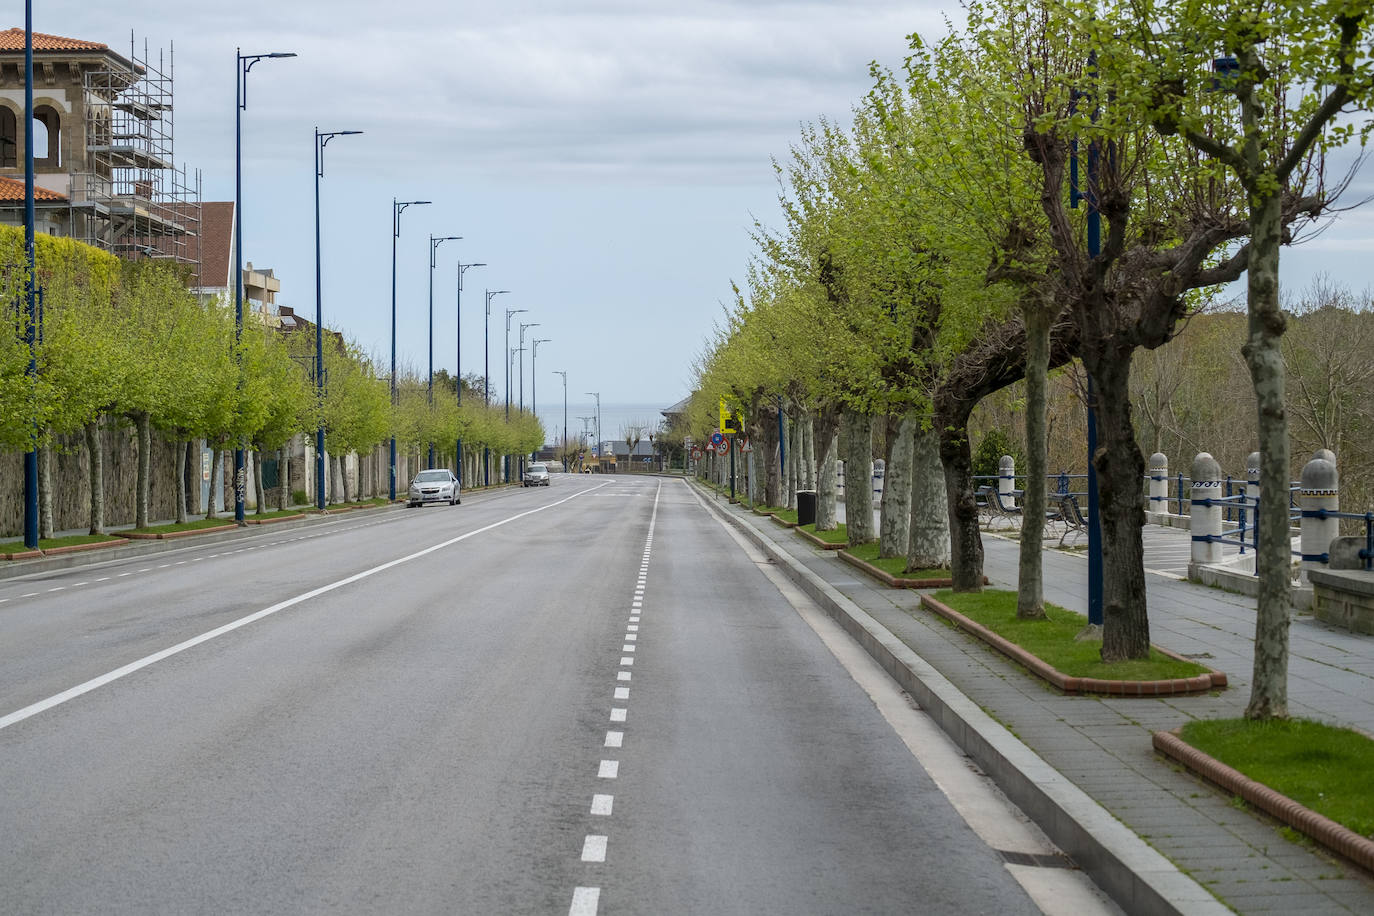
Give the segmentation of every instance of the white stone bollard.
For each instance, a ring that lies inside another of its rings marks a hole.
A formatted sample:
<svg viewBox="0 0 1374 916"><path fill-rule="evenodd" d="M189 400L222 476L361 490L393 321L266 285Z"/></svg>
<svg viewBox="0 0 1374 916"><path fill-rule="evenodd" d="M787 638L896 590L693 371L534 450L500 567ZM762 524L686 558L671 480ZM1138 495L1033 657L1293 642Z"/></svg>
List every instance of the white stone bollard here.
<svg viewBox="0 0 1374 916"><path fill-rule="evenodd" d="M1015 489L1015 464L1013 456L1003 455L999 462L999 470L998 489L1003 505L1010 509L1016 505L1013 493Z"/></svg>
<svg viewBox="0 0 1374 916"><path fill-rule="evenodd" d="M1168 514L1168 457L1162 453L1154 453L1149 460L1149 481L1148 490L1149 502L1146 510L1152 513Z"/></svg>
<svg viewBox="0 0 1374 916"><path fill-rule="evenodd" d="M1221 544L1198 539L1208 536L1220 535L1222 528L1222 507L1218 505L1208 505L1206 501L1221 499L1223 494L1220 464L1209 454L1204 452L1195 457L1192 468L1190 527L1193 540L1191 553L1190 578L1193 573L1192 567L1221 562L1223 552Z"/></svg>
<svg viewBox="0 0 1374 916"><path fill-rule="evenodd" d="M1258 515L1254 508L1257 504L1261 494L1260 485L1260 466L1261 460L1260 453L1256 451L1251 453L1246 460L1246 470L1247 478L1245 490L1246 504L1250 509L1241 513L1241 517L1247 530L1243 539L1257 545L1256 534Z"/></svg>
<svg viewBox="0 0 1374 916"><path fill-rule="evenodd" d="M1331 541L1339 536L1339 519L1309 517L1309 513L1319 510L1339 511L1339 496L1338 470L1332 452L1322 448L1304 467L1300 475L1299 507L1302 511L1300 544L1302 557L1301 568L1302 582L1307 583L1310 569L1323 569L1326 565L1324 559L1329 551Z"/></svg>

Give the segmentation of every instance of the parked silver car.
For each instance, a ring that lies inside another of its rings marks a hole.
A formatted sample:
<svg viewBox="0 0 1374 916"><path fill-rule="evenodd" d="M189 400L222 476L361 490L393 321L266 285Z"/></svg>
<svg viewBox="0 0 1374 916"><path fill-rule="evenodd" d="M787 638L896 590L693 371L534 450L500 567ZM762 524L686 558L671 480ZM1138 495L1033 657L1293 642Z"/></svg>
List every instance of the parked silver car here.
<svg viewBox="0 0 1374 916"><path fill-rule="evenodd" d="M548 469L546 465L542 463L533 463L526 468L523 483L524 486L549 486L550 482L550 477Z"/></svg>
<svg viewBox="0 0 1374 916"><path fill-rule="evenodd" d="M417 507L432 502L447 502L450 506L461 503L459 481L449 469L428 469L420 472L410 484L407 501L407 507Z"/></svg>

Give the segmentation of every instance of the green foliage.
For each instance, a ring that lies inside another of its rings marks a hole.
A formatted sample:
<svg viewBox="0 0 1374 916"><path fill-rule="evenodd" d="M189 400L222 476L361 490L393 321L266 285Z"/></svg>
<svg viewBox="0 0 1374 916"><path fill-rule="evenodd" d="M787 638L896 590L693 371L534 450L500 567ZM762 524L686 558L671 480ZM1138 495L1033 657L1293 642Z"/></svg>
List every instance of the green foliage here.
<svg viewBox="0 0 1374 916"><path fill-rule="evenodd" d="M1000 459L1006 455L1012 456L1016 463L1016 468L1019 473L1025 473L1025 460L1023 452L1019 444L1015 442L1007 431L1000 428L993 428L983 435L972 455L972 472L974 476L987 477L997 476L1000 472Z"/></svg>

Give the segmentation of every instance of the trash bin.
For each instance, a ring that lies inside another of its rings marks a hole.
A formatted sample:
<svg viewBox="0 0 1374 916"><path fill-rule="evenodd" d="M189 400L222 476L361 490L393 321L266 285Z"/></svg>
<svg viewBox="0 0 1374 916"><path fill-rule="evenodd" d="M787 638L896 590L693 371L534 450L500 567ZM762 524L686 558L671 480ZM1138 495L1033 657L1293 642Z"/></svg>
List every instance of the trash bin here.
<svg viewBox="0 0 1374 916"><path fill-rule="evenodd" d="M800 490L796 492L797 501L798 525L814 524L816 520L816 508L817 492L809 490Z"/></svg>

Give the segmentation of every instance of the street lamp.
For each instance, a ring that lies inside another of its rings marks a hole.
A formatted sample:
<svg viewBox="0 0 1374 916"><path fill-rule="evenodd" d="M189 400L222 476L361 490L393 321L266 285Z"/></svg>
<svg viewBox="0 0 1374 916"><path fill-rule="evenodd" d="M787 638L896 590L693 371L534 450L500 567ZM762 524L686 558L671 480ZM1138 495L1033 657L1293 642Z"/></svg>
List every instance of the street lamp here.
<svg viewBox="0 0 1374 916"><path fill-rule="evenodd" d="M236 48L235 200L234 222L235 226L235 345L237 354L241 338L243 317L242 312L243 285L242 272L242 159L241 116L246 107L247 74L258 61L265 59L288 58L298 56L293 52L275 52L251 55L243 55L240 48ZM240 526L244 525L245 455L241 439L236 445L234 456L235 519Z"/></svg>
<svg viewBox="0 0 1374 916"><path fill-rule="evenodd" d="M519 325L519 345L521 353L520 360L520 366L518 387L519 391L519 409L523 411L523 353L525 349L524 342L525 332L528 328L540 326L539 322L533 323L523 323Z"/></svg>
<svg viewBox="0 0 1374 916"><path fill-rule="evenodd" d="M563 456L563 468L565 472L568 470L567 461L567 447L568 435L567 424L568 420L567 413L567 374L566 370L553 370L553 374L558 374L562 377L563 387L563 399L564 403L563 418L563 446L562 450Z"/></svg>
<svg viewBox="0 0 1374 916"><path fill-rule="evenodd" d="M509 294L510 290L488 290L485 294L486 298L485 307L484 330L484 403L489 407L490 399L489 352L489 321L491 313L491 300L494 295ZM484 447L484 485L490 485L490 460L489 447Z"/></svg>
<svg viewBox="0 0 1374 916"><path fill-rule="evenodd" d="M427 205L433 202L425 200L401 201L393 200L393 241L392 264L391 342L391 366L390 393L393 412L389 454L389 499L394 502L396 498L396 478L397 466L394 409L397 403L396 350L397 334L396 284L397 266L397 243L400 233L400 223L401 215L406 208L413 205Z"/></svg>
<svg viewBox="0 0 1374 916"><path fill-rule="evenodd" d="M429 331L427 397L428 402L432 407L433 401L433 276L437 260L437 250L444 240L459 240L463 237L436 237L430 234L429 285ZM434 467L435 456L434 449L434 444L431 440L429 444L428 462L427 467Z"/></svg>
<svg viewBox="0 0 1374 916"><path fill-rule="evenodd" d="M31 380L37 372L34 338L36 311L35 285L36 281L35 239L36 225L35 203L34 116L34 84L32 6L31 0L26 0L25 51L24 73L25 83L25 216L24 220L25 270L24 290L28 320L27 337L29 356L28 374ZM25 452L23 473L25 505L23 533L23 545L31 551L39 547L39 475L37 442L35 437L31 442L31 448Z"/></svg>
<svg viewBox="0 0 1374 916"><path fill-rule="evenodd" d="M473 263L465 265L459 262L457 266L456 336L456 354L455 371L456 381L457 403L460 408L462 403L461 394L462 378L461 367L461 294L463 286L463 276L467 269L486 266L484 262ZM461 486L463 480L463 457L462 438L457 438L456 443L456 453L457 475Z"/></svg>
<svg viewBox="0 0 1374 916"><path fill-rule="evenodd" d="M509 354L511 349L509 339L510 324L511 318L516 314L525 312L529 309L505 309L505 350ZM506 370L505 391L505 417L508 422L509 414L511 387L509 383L512 370L511 365L508 359Z"/></svg>
<svg viewBox="0 0 1374 916"><path fill-rule="evenodd" d="M531 376L532 386L531 412L537 419L537 356L538 344L546 342L550 342L552 339L533 339L532 344ZM537 453L533 458L537 461ZM539 447L542 448L542 441Z"/></svg>
<svg viewBox="0 0 1374 916"><path fill-rule="evenodd" d="M600 392L587 392L585 393L596 398L596 441L595 445L597 453L598 466L600 465L601 453L600 455L601 436L600 413Z"/></svg>
<svg viewBox="0 0 1374 916"><path fill-rule="evenodd" d="M337 136L358 135L361 131L337 131L321 133L316 126L314 133L315 137L315 236L316 334L316 357L315 374L317 401L320 411L319 421L316 433L316 505L319 510L325 509L325 430L323 410L324 398L324 377L322 335L320 181L324 173L324 149L330 140Z"/></svg>
<svg viewBox="0 0 1374 916"><path fill-rule="evenodd" d="M515 362L517 354L521 354L521 364L523 361L523 352L525 348L523 346L515 348L510 348L508 352L507 371L507 379L514 372L515 366ZM505 456L505 479L508 483L512 478L511 456L509 454ZM507 394L506 413L508 421L510 401L508 390Z"/></svg>

